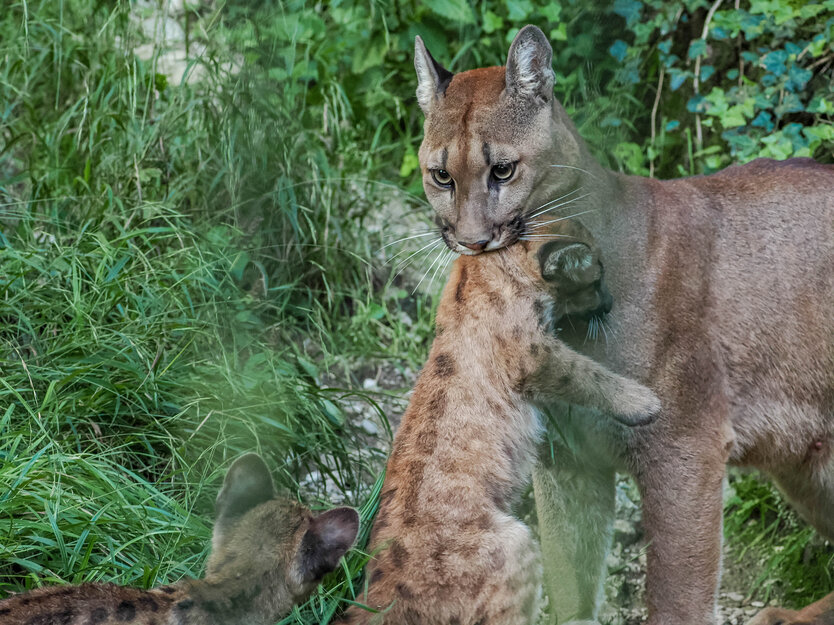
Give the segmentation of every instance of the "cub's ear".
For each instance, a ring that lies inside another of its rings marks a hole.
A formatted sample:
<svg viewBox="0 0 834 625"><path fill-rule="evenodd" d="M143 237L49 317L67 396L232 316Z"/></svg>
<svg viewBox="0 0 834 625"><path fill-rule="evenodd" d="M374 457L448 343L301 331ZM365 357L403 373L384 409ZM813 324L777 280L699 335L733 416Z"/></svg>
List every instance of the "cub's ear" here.
<svg viewBox="0 0 834 625"><path fill-rule="evenodd" d="M273 482L268 467L260 456L254 453L249 453L240 457L232 464L225 477L224 484L217 497L216 504L216 515L218 520L234 518L243 514L260 504L274 498L275 492Z"/></svg>
<svg viewBox="0 0 834 625"><path fill-rule="evenodd" d="M552 67L552 49L543 32L535 26L527 25L519 31L511 44L506 65L505 87L509 93L528 99L537 99L543 102L549 102L553 96L553 88L555 77Z"/></svg>
<svg viewBox="0 0 834 625"><path fill-rule="evenodd" d="M566 281L579 285L589 285L601 278L602 270L600 263L589 246L583 243L561 244L557 242L549 242L541 247L539 251L539 260L542 277L547 281L553 282L558 281L562 282Z"/></svg>
<svg viewBox="0 0 834 625"><path fill-rule="evenodd" d="M359 530L359 515L353 508L343 507L327 511L314 518L302 539L297 558L298 572L303 583L316 582L337 566L340 559L353 545Z"/></svg>
<svg viewBox="0 0 834 625"><path fill-rule="evenodd" d="M425 115L428 115L436 98L444 93L453 76L453 74L443 67L434 59L425 46L421 37L417 36L415 40L415 56L414 63L418 80L418 85L416 93L418 102Z"/></svg>

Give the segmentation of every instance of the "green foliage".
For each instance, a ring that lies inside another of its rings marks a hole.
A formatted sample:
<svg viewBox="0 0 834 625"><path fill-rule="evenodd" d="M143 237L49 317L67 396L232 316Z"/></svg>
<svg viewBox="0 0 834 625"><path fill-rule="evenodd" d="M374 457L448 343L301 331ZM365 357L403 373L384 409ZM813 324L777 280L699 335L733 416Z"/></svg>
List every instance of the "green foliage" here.
<svg viewBox="0 0 834 625"><path fill-rule="evenodd" d="M329 369L391 345L406 358L426 335L408 337L395 322L402 299L369 269L368 259L378 244L362 223L379 196L377 187L343 175L350 162L330 163L332 140L346 121L337 110L332 119L334 135L320 133L300 112L306 108L306 88L276 89L271 67L253 63L234 73L228 41L248 41L243 20L230 34L219 24L205 40L199 82L172 85L157 69L159 53L145 63L126 53L140 38L125 4L112 8L90 0L67 3L13 3L0 19L5 58L0 68L0 321L0 533L0 590L4 593L59 581L110 580L149 586L200 572L207 545L210 507L228 462L242 451L257 449L278 466L277 481L294 492L313 470L354 504L376 505L372 484L384 458L344 416L340 399L363 393L324 384ZM322 485L307 485L306 497L323 497Z"/></svg>
<svg viewBox="0 0 834 625"><path fill-rule="evenodd" d="M796 513L780 496L773 486L761 482L751 475L733 473L731 477L731 494L726 503L725 531L735 558L753 565L753 586L749 590L749 595L756 595L766 601L777 593L784 596L786 604L798 608L827 594L834 585L834 552L813 530L798 518Z"/></svg>
<svg viewBox="0 0 834 625"><path fill-rule="evenodd" d="M649 85L636 88L636 95L649 104L649 93L639 94L638 89L661 89L654 119L635 120L650 131L636 141L647 155L642 163L635 158L627 168L634 173L646 173L650 168L663 176L715 171L732 163L763 157L782 159L794 156L811 156L830 161L834 138L834 83L830 78L834 59L834 2L807 3L784 0L755 0L737 3L690 0L675 4L652 0L620 3L619 13L628 21L630 33L627 43L619 40L615 55Z"/></svg>

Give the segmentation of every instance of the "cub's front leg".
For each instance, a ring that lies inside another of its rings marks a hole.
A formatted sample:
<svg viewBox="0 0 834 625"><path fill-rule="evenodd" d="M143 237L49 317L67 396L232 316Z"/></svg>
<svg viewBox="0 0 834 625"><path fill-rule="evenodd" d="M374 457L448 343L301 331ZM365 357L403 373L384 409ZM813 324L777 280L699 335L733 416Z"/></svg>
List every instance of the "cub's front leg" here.
<svg viewBox="0 0 834 625"><path fill-rule="evenodd" d="M540 351L541 356L535 372L526 382L526 390L536 403L546 405L561 401L593 408L629 426L645 425L654 421L661 409L661 402L652 390L636 381L614 373L590 358L576 352L553 336L543 335Z"/></svg>

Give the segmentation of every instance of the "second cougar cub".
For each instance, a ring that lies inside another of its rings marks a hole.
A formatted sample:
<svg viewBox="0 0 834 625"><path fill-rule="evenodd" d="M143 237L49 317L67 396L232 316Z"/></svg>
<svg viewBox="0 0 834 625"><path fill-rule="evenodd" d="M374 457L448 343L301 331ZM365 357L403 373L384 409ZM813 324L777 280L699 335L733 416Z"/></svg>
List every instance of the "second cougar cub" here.
<svg viewBox="0 0 834 625"><path fill-rule="evenodd" d="M183 580L175 584L148 590L105 584L90 584L42 588L0 601L0 624L5 625L114 625L118 623L140 625L272 625L296 603L306 598L324 574L334 569L341 558L352 545L358 532L359 520L357 512L351 508L337 508L315 516L305 507L293 501L277 498L269 472L263 460L255 454L248 454L233 462L217 500L217 516L212 537L212 550L205 577L200 580Z"/></svg>

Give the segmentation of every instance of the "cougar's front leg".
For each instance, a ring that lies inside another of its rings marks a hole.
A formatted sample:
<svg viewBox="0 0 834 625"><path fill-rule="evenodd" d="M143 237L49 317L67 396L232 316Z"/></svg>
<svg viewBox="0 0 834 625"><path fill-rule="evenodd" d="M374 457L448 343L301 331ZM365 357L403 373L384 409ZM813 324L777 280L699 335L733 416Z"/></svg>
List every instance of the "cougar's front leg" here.
<svg viewBox="0 0 834 625"><path fill-rule="evenodd" d="M731 437L723 437L722 432L692 436L662 431L662 415L649 437L643 433L645 454L638 451L636 477L642 495L643 521L648 542L647 599L650 625L714 625L716 617L716 603L721 561L722 527L722 486Z"/></svg>
<svg viewBox="0 0 834 625"><path fill-rule="evenodd" d="M534 491L543 559L545 591L549 599L550 624L575 620L596 618L605 574L605 556L610 545L615 505L615 474L613 468L588 465L594 460L583 458L585 449L556 448L555 459L545 452L533 472Z"/></svg>

